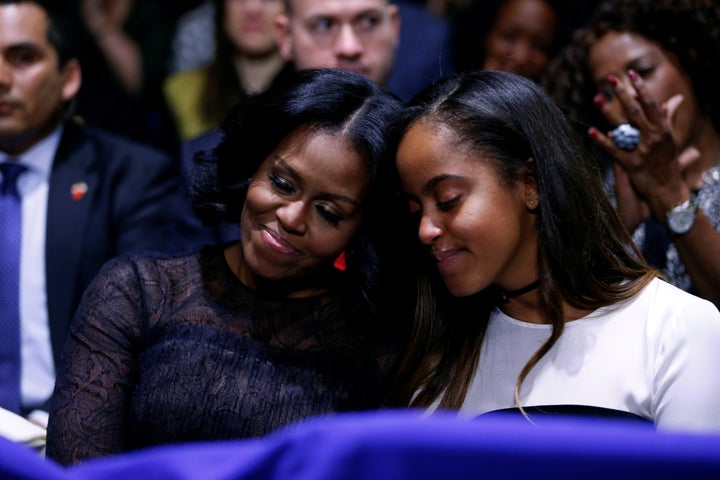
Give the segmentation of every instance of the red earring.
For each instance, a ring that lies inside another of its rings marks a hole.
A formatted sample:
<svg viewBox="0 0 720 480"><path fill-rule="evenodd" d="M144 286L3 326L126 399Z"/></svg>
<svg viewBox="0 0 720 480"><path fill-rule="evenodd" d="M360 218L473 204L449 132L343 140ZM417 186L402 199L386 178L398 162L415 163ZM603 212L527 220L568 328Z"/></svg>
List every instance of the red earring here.
<svg viewBox="0 0 720 480"><path fill-rule="evenodd" d="M345 253L346 252L342 251L335 260L334 263L334 267L339 270L342 271L346 271L346 258Z"/></svg>

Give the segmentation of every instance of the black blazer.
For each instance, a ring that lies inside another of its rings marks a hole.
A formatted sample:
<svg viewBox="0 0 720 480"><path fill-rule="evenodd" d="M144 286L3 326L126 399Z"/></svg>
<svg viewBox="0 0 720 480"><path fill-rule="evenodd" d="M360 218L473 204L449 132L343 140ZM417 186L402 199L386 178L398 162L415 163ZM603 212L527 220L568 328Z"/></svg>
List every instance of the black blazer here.
<svg viewBox="0 0 720 480"><path fill-rule="evenodd" d="M54 361L57 366L69 330L69 326L83 292L104 263L113 257L134 253L156 251L181 250L187 246L176 235L180 215L177 209L181 182L177 163L167 154L104 131L84 126L73 119L66 124L51 170L49 185L45 258L46 272L47 306Z"/></svg>

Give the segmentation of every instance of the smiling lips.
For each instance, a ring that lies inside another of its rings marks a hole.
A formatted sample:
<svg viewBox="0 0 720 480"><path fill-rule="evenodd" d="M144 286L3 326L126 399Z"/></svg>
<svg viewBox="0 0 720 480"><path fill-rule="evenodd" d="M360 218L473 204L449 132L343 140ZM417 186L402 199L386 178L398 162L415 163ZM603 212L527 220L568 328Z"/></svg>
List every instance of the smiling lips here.
<svg viewBox="0 0 720 480"><path fill-rule="evenodd" d="M449 249L445 250L433 252L433 256L434 256L437 263L437 267L440 272L444 271L450 268L454 263L458 256L462 251L458 249Z"/></svg>
<svg viewBox="0 0 720 480"><path fill-rule="evenodd" d="M266 227L261 228L261 236L265 244L272 250L278 253L287 255L290 254L298 254L301 252L290 243L275 232Z"/></svg>

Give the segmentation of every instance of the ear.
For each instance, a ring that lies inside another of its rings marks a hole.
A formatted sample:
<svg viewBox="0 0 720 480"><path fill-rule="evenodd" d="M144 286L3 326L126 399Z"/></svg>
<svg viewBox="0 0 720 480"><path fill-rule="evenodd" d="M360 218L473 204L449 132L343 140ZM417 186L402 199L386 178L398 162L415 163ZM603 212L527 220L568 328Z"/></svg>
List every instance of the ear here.
<svg viewBox="0 0 720 480"><path fill-rule="evenodd" d="M399 44L400 31L401 25L401 21L397 5L392 4L387 7L390 20L391 27L394 33L395 47Z"/></svg>
<svg viewBox="0 0 720 480"><path fill-rule="evenodd" d="M280 55L287 61L293 61L293 46L292 37L290 29L290 21L287 15L283 14L276 17L274 21L275 35L279 48Z"/></svg>
<svg viewBox="0 0 720 480"><path fill-rule="evenodd" d="M534 211L539 207L540 201L535 171L536 171L536 166L533 158L529 158L526 165L525 171L521 175L520 182L522 183L523 201L529 211Z"/></svg>
<svg viewBox="0 0 720 480"><path fill-rule="evenodd" d="M62 68L63 85L61 93L63 101L66 102L73 99L77 94L80 88L82 80L81 68L78 59L70 59Z"/></svg>

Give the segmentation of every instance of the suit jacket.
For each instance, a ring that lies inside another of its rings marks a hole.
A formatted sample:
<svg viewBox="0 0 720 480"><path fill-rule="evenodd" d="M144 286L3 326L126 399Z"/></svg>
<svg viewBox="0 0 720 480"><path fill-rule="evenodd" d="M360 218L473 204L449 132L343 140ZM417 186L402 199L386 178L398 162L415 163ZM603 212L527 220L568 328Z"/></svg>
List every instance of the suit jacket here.
<svg viewBox="0 0 720 480"><path fill-rule="evenodd" d="M135 253L157 251L178 251L191 248L177 237L180 184L178 164L167 154L104 131L83 126L71 119L66 125L51 169L48 198L46 242L46 276L47 304L53 356L57 366L69 329L70 323L84 291L104 263L113 257Z"/></svg>

